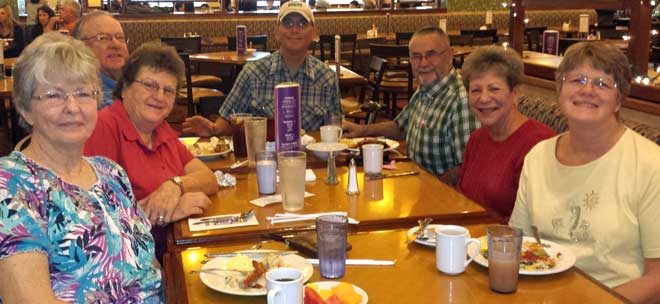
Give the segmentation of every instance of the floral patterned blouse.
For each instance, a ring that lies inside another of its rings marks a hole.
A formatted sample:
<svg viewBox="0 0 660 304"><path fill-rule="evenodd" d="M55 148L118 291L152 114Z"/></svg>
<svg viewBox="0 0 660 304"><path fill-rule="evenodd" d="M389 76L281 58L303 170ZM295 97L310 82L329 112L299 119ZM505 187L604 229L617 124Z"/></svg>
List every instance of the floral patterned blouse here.
<svg viewBox="0 0 660 304"><path fill-rule="evenodd" d="M150 224L142 210L137 206L125 171L116 163L101 157L85 158L95 172L97 180L88 190L66 182L49 169L41 166L21 153L14 151L9 156L0 158L0 259L24 252L42 252L47 254L52 288L57 298L61 300L83 303L95 302L99 303L161 303L161 272L154 264L154 241L150 233Z"/></svg>

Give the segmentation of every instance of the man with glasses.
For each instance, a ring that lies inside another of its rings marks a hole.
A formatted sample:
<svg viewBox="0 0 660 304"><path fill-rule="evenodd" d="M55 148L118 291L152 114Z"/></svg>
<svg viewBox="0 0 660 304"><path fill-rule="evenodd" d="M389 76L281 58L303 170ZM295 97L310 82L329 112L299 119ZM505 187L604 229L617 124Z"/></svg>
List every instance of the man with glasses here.
<svg viewBox="0 0 660 304"><path fill-rule="evenodd" d="M344 135L348 137L373 136L384 136L395 139L406 139L408 156L423 167L437 175L446 182L453 179L459 173L465 147L471 132L479 127L479 122L469 109L467 93L458 74L452 67L452 59L453 53L447 36L440 28L428 27L415 32L409 43L410 57L413 72L420 86L407 105L395 120L368 125L359 125L344 121Z"/></svg>
<svg viewBox="0 0 660 304"><path fill-rule="evenodd" d="M274 88L277 84L285 82L295 82L301 85L302 121L302 128L309 131L318 131L326 115L332 113L341 113L338 84L335 72L322 62L307 53L309 47L318 35L312 12L307 4L297 1L289 1L281 7L278 16L278 23L274 33L279 43L279 51L274 52L271 56L246 64L238 76L234 86L219 111L220 116L215 123L200 116L187 118L183 125L183 131L203 136L232 134L229 119L231 113L250 113L256 116L274 117Z"/></svg>
<svg viewBox="0 0 660 304"><path fill-rule="evenodd" d="M84 16L78 23L73 32L74 37L84 42L92 51L100 62L100 76L102 84L103 99L98 108L100 110L112 104L114 100L112 93L116 86L116 82L121 74L121 70L128 55L127 40L120 23L109 14L103 11L97 11Z"/></svg>

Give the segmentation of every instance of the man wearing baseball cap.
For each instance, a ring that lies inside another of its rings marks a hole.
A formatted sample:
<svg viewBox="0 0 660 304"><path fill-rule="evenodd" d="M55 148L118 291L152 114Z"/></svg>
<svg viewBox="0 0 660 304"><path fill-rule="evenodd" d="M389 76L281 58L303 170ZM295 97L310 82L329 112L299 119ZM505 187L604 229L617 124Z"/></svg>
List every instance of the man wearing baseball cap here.
<svg viewBox="0 0 660 304"><path fill-rule="evenodd" d="M194 133L199 136L226 135L232 134L228 116L233 113L251 113L256 116L274 117L274 85L285 82L295 82L300 84L301 88L302 118L302 128L308 131L318 131L326 116L331 113L341 113L340 101L338 84L335 72L322 62L314 57L306 53L318 34L312 11L307 4L296 0L292 0L281 6L278 16L275 34L280 49L268 57L246 64L239 75L231 91L219 111L220 116L215 123L200 116L195 116L187 119L183 124L183 133Z"/></svg>

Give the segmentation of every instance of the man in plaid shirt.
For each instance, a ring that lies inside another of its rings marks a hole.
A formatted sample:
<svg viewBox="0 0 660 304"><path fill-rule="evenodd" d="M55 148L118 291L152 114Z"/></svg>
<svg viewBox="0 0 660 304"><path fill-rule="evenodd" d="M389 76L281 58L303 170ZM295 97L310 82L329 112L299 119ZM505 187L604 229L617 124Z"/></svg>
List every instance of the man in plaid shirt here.
<svg viewBox="0 0 660 304"><path fill-rule="evenodd" d="M274 85L285 82L295 82L301 84L302 122L303 129L310 131L317 131L324 122L325 116L330 113L341 113L339 90L337 79L335 72L319 60L306 53L317 34L317 29L314 23L313 13L307 4L297 1L290 1L282 6L278 15L278 23L275 33L280 46L279 50L268 57L245 65L226 100L219 110L220 118L214 123L200 116L187 118L183 125L183 132L194 133L200 136L221 135L231 135L231 128L229 122L229 116L233 113L251 113L256 116L274 117Z"/></svg>
<svg viewBox="0 0 660 304"><path fill-rule="evenodd" d="M424 28L415 33L409 43L410 57L413 72L420 85L408 104L394 120L370 125L359 125L348 122L344 122L344 135L348 137L371 136L384 136L395 139L406 139L408 156L428 170L438 175L445 181L456 180L463 158L464 149L472 131L479 127L479 122L469 109L467 93L458 74L452 67L453 53L446 34L440 28Z"/></svg>

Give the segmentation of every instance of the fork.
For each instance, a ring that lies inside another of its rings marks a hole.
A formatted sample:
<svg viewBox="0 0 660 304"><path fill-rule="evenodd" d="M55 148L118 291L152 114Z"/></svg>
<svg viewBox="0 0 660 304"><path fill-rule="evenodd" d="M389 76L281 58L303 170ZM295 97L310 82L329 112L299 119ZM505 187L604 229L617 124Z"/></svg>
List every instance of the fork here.
<svg viewBox="0 0 660 304"><path fill-rule="evenodd" d="M536 225L532 225L531 227L533 235L536 240L536 242L544 247L550 247L550 246L541 242L540 234Z"/></svg>
<svg viewBox="0 0 660 304"><path fill-rule="evenodd" d="M210 218L204 219L195 224L204 224L207 226L210 224L225 224L242 223L246 221L256 213L255 209L250 209L250 210L239 214L238 216L230 217L225 216L221 216L214 218Z"/></svg>

